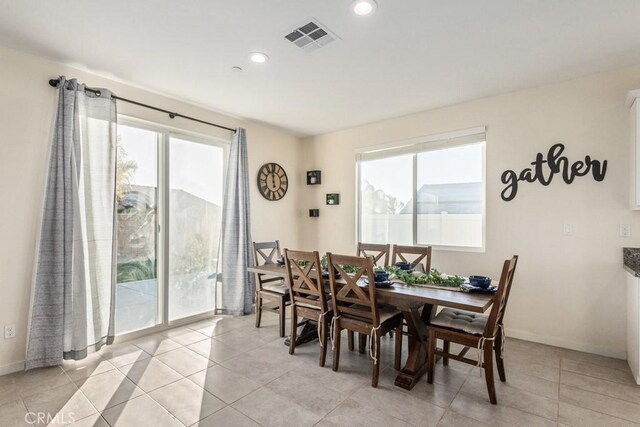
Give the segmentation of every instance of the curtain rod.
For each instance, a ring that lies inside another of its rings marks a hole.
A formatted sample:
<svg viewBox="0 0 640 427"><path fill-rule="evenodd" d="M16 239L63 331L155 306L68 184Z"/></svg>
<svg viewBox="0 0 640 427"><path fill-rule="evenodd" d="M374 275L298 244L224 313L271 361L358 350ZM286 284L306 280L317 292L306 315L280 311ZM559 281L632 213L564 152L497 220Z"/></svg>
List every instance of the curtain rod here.
<svg viewBox="0 0 640 427"><path fill-rule="evenodd" d="M208 125L234 132L237 130L235 129L213 123L194 118L189 116L186 116L176 112L172 112L164 109L139 102L117 96L112 93L111 97L116 100L125 102L139 106L157 111L168 114L171 119L178 117L189 120ZM50 86L55 87L59 85L60 79L50 79L49 82ZM100 90L85 87L85 91L93 92L95 94L100 95Z"/></svg>

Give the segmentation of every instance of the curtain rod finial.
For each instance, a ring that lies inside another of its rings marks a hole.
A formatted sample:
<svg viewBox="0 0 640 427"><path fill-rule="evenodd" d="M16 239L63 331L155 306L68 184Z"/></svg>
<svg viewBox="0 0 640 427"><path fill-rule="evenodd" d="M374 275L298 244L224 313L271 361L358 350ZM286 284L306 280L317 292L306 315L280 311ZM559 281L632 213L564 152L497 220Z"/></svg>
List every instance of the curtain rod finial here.
<svg viewBox="0 0 640 427"><path fill-rule="evenodd" d="M55 87L57 87L59 83L59 79L50 79L49 82L50 86Z"/></svg>

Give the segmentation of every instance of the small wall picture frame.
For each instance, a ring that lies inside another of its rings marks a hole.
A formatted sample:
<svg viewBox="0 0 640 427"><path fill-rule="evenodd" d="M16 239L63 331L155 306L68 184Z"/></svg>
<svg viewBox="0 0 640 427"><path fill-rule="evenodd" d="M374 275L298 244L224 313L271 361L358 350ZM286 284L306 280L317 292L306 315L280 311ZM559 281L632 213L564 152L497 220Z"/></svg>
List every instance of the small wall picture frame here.
<svg viewBox="0 0 640 427"><path fill-rule="evenodd" d="M319 217L319 209L309 209L309 217Z"/></svg>
<svg viewBox="0 0 640 427"><path fill-rule="evenodd" d="M307 185L317 185L321 184L321 171L317 170L312 170L314 171L307 171Z"/></svg>
<svg viewBox="0 0 640 427"><path fill-rule="evenodd" d="M339 205L340 203L340 198L339 193L327 193L326 196L326 204L329 205Z"/></svg>

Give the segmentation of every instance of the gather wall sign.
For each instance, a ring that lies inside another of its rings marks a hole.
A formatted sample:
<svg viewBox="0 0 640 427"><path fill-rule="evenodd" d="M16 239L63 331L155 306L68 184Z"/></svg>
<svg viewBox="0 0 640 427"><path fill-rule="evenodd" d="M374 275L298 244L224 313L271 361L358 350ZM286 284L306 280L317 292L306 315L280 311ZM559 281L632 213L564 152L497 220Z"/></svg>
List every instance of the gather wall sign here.
<svg viewBox="0 0 640 427"><path fill-rule="evenodd" d="M556 174L560 174L565 183L571 184L576 177L586 176L591 172L594 179L599 182L605 178L607 167L607 160L601 161L592 159L589 155L585 156L584 161L579 160L571 164L566 156L561 156L566 147L562 144L558 143L550 147L545 160L543 153L537 153L535 161L531 163L532 167L524 168L519 174L512 170L507 170L502 173L501 180L506 186L501 193L501 198L505 201L511 201L516 197L519 186L519 182L524 182L533 183L537 181L544 186L548 186L552 181Z"/></svg>

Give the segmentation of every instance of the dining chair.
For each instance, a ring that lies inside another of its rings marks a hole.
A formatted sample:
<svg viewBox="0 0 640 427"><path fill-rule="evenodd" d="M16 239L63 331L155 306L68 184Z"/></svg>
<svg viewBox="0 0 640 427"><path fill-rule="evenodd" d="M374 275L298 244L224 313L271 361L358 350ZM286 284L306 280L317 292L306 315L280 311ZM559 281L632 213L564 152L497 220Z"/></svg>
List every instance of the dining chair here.
<svg viewBox="0 0 640 427"><path fill-rule="evenodd" d="M289 288L280 277L270 277L264 274L256 273L256 328L260 328L262 313L263 310L274 312L279 315L279 331L280 337L285 337L285 332L286 308L290 305L290 299ZM254 261L255 265L274 264L281 255L280 245L278 239L277 241L253 243L254 253ZM266 305L263 300L267 301Z"/></svg>
<svg viewBox="0 0 640 427"><path fill-rule="evenodd" d="M317 322L319 339L321 348L319 366L325 366L327 342L329 332L329 325L333 316L331 305L328 301L325 291L324 282L321 275L322 270L318 251L310 252L285 250L285 262L292 307L291 318L291 332L289 353L294 355L296 344L298 322L299 318L312 320Z"/></svg>
<svg viewBox="0 0 640 427"><path fill-rule="evenodd" d="M378 266L383 267L389 266L390 252L390 244L374 244L358 242L357 247L357 251L356 256L366 257L373 257L374 261L374 265Z"/></svg>
<svg viewBox="0 0 640 427"><path fill-rule="evenodd" d="M403 246L394 244L391 264L394 265L398 262L407 262L411 264L411 269L415 269L422 270L426 273L430 272L431 268L432 246Z"/></svg>
<svg viewBox="0 0 640 427"><path fill-rule="evenodd" d="M375 244L358 242L356 256L367 257L373 257L373 262L374 266L385 267L389 266L391 248L390 244ZM359 334L359 352L364 354L367 339L367 335ZM347 335L348 339L348 349L353 352L354 346L354 333L350 330Z"/></svg>
<svg viewBox="0 0 640 427"><path fill-rule="evenodd" d="M497 404L493 370L493 352L495 356L499 377L502 382L506 381L503 359L504 331L504 316L518 259L517 254L509 260L504 261L501 277L493 304L489 315L481 315L448 308L444 309L433 318L427 328L428 332L428 383L432 385L434 377L435 356L443 356L443 365L447 365L449 358L480 367L484 369L489 398L492 404ZM452 342L465 346L459 354L453 354L449 352L449 345ZM464 357L468 350L473 347L477 349L477 361ZM436 348L437 339L443 340L444 344L442 350Z"/></svg>
<svg viewBox="0 0 640 427"><path fill-rule="evenodd" d="M333 355L333 370L337 372L339 365L341 334L342 329L370 336L370 356L373 360L372 375L372 386L377 388L379 376L381 336L392 330L396 331L394 366L396 370L400 370L400 356L402 348L402 336L401 332L403 316L399 311L389 308L379 308L377 303L376 290L374 279L372 258L341 255L328 254L329 276L334 313L332 333ZM356 269L356 273L347 273L344 266L349 266ZM339 280L335 274L340 274Z"/></svg>

